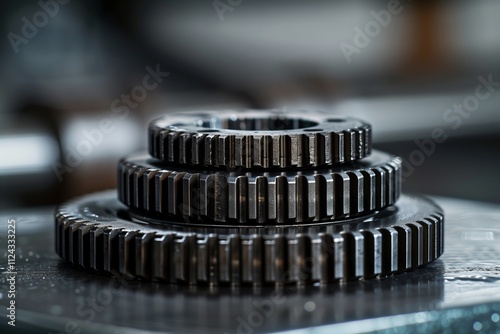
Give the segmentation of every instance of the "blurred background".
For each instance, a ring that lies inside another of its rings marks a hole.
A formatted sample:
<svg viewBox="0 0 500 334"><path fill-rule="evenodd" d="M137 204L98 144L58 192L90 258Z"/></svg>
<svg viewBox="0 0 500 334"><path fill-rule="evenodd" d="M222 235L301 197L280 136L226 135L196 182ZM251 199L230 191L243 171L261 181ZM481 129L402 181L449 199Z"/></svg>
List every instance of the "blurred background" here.
<svg viewBox="0 0 500 334"><path fill-rule="evenodd" d="M257 1L243 0L189 1L96 1L41 0L33 1L1 2L0 25L3 36L0 57L0 208L52 205L74 196L115 186L115 167L119 157L146 147L146 124L158 115L181 110L208 109L281 108L285 110L304 107L363 118L373 124L375 147L403 156L404 162L404 189L408 191L494 202L500 202L498 170L500 165L500 112L500 1Z"/></svg>

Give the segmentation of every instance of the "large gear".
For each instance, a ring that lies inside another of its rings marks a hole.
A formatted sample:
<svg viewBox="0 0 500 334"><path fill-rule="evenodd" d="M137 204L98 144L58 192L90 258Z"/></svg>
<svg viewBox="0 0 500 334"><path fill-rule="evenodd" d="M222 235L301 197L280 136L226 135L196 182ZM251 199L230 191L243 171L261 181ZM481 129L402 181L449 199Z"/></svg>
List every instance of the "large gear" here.
<svg viewBox="0 0 500 334"><path fill-rule="evenodd" d="M249 168L269 168L314 167L330 166L363 158L371 153L371 126L357 119L344 117L332 117L325 114L298 111L294 113L275 110L265 112L259 111L236 112L232 111L192 112L168 115L151 122L149 129L149 153L154 157L174 165L234 168L238 167Z"/></svg>
<svg viewBox="0 0 500 334"><path fill-rule="evenodd" d="M121 160L118 169L118 198L129 207L170 218L179 218L191 221L205 221L270 224L313 222L343 218L370 212L395 203L400 194L401 158L375 150L371 156L354 163L328 169L252 172L236 171L230 172L180 168L166 165L145 155L136 155Z"/></svg>
<svg viewBox="0 0 500 334"><path fill-rule="evenodd" d="M413 269L437 259L443 253L443 215L441 209L431 201L422 197L402 196L397 205L354 219L314 224L298 224L282 226L226 226L191 224L163 221L159 224L153 219L136 215L116 200L114 192L110 191L88 196L61 206L56 210L56 251L63 259L85 268L108 273L118 272L126 277L190 284L255 284L309 283L318 282L326 283L342 280L352 280L402 272Z"/></svg>

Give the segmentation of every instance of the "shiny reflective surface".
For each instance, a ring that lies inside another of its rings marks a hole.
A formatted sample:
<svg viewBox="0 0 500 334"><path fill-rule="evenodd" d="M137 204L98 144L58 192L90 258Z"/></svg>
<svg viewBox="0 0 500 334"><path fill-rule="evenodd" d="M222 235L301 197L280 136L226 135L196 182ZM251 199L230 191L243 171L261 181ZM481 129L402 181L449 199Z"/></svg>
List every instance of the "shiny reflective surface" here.
<svg viewBox="0 0 500 334"><path fill-rule="evenodd" d="M439 260L421 269L385 278L324 286L269 288L194 288L156 283L135 282L89 274L63 263L53 251L52 210L36 212L9 212L0 216L1 247L6 248L7 217L15 217L18 223L17 279L18 329L37 329L41 332L64 333L66 327L77 326L85 333L137 333L142 331L241 333L253 333L308 328L314 326L326 326L313 329L318 333L371 331L418 332L441 331L448 329L452 332L496 332L500 319L500 280L498 255L500 251L500 206L441 198L436 200L446 212L446 236L445 253ZM5 291L7 282L2 275L1 291ZM8 301L3 294L0 303L4 307ZM5 334L6 322L0 322L0 328ZM299 331L309 333L311 329Z"/></svg>

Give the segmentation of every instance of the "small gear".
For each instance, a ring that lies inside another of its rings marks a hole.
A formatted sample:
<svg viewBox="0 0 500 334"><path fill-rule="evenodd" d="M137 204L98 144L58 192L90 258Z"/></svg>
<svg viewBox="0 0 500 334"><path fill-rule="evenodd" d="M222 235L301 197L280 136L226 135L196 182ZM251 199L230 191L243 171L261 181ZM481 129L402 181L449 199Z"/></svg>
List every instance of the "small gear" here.
<svg viewBox="0 0 500 334"><path fill-rule="evenodd" d="M239 167L251 168L325 167L361 159L371 154L371 125L356 119L345 117L332 117L324 114L308 111L286 112L276 110L264 111L239 111L210 111L172 114L158 119L149 124L149 152L153 157L175 165L233 168Z"/></svg>
<svg viewBox="0 0 500 334"><path fill-rule="evenodd" d="M172 167L149 157L145 154L132 156L121 160L118 167L118 199L131 208L168 218L178 218L193 222L198 221L271 224L314 222L348 217L370 212L394 204L400 195L401 173L401 158L375 150L370 157L350 164L328 169L274 171L232 171L210 171L191 168Z"/></svg>
<svg viewBox="0 0 500 334"><path fill-rule="evenodd" d="M422 197L403 195L396 205L358 218L313 224L300 224L277 226L246 226L198 224L158 221L132 212L125 206L117 201L114 190L84 197L61 206L56 210L56 251L63 259L87 269L111 273L118 272L126 277L165 281L173 283L220 285L218 284L251 285L292 283L303 284L317 282L327 283L342 280L354 280L398 273L413 269L437 259L443 252L443 234L444 220L442 210L430 200Z"/></svg>

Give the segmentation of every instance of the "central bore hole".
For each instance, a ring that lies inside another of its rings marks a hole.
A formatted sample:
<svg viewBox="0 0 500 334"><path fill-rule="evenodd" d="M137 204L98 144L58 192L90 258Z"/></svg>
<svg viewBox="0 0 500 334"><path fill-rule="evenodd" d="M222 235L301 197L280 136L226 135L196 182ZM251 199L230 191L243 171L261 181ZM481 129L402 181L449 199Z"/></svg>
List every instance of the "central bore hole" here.
<svg viewBox="0 0 500 334"><path fill-rule="evenodd" d="M218 120L218 124L215 126L223 129L236 130L258 131L261 130L289 130L306 128L316 126L319 124L313 121L297 118L287 118L273 117L271 118L260 118L222 119ZM208 120L203 122L202 126L208 128L213 128L215 124L211 121Z"/></svg>

